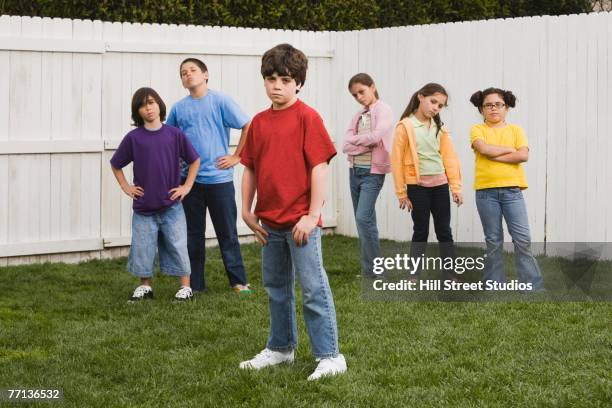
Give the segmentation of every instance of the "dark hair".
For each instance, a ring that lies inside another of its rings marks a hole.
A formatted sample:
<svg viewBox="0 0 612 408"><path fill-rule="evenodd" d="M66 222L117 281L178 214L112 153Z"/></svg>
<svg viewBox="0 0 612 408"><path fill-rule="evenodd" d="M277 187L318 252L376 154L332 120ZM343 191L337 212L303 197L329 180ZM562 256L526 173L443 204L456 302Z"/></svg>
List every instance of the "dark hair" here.
<svg viewBox="0 0 612 408"><path fill-rule="evenodd" d="M144 104L145 106L147 98L150 96L154 99L159 106L160 110L160 120L164 121L166 117L166 108L165 104L159 95L154 89L147 87L142 87L135 92L132 98L131 106L133 125L140 127L144 126L144 122L143 118L139 115L139 110Z"/></svg>
<svg viewBox="0 0 612 408"><path fill-rule="evenodd" d="M482 91L476 91L470 98L470 102L477 108L482 115L482 107L485 99L487 95L493 94L497 94L504 100L505 104L509 107L515 107L516 103L516 97L511 91L507 90L503 90L499 88L490 87Z"/></svg>
<svg viewBox="0 0 612 408"><path fill-rule="evenodd" d="M402 114L400 120L407 117L418 110L420 103L418 96L420 95L425 97L430 96L436 93L440 93L444 95L448 98L448 94L442 85L435 83L428 83L420 89L413 94L405 110ZM444 123L442 122L439 114L436 114L433 119L437 127L437 131L436 135L440 132L442 127Z"/></svg>
<svg viewBox="0 0 612 408"><path fill-rule="evenodd" d="M275 73L281 76L288 76L294 79L298 86L303 85L306 79L306 73L308 66L308 60L303 52L289 44L280 44L265 52L262 58L261 69L261 74L264 78Z"/></svg>
<svg viewBox="0 0 612 408"><path fill-rule="evenodd" d="M184 64L189 62L193 63L200 68L203 73L208 71L207 67L205 63L199 59L191 57L186 59L182 61L179 67L179 76L181 76L180 72ZM208 84L208 79L206 81Z"/></svg>
<svg viewBox="0 0 612 408"><path fill-rule="evenodd" d="M359 73L355 75L349 80L348 87L349 91L354 84L358 83L369 87L375 85L373 78L368 74L366 73ZM379 99L379 95L377 89L376 91L376 88L374 93L376 98Z"/></svg>

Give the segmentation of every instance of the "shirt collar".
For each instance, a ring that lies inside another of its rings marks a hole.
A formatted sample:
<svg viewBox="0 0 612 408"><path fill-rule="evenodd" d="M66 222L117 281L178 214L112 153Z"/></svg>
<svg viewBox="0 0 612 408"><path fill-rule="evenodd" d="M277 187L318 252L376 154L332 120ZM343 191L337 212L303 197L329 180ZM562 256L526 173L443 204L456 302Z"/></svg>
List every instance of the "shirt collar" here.
<svg viewBox="0 0 612 408"><path fill-rule="evenodd" d="M421 122L418 120L414 114L410 114L412 115L409 115L409 118L415 128L422 127L426 126Z"/></svg>
<svg viewBox="0 0 612 408"><path fill-rule="evenodd" d="M425 127L425 124L419 121L414 114L411 114L409 117L415 129L416 128L421 127ZM434 120L432 119L431 125L429 129L429 130L433 130L437 129L437 126Z"/></svg>
<svg viewBox="0 0 612 408"><path fill-rule="evenodd" d="M380 99L377 99L376 102L375 102L368 107L362 109L362 114L367 112L371 112L374 107L380 102Z"/></svg>

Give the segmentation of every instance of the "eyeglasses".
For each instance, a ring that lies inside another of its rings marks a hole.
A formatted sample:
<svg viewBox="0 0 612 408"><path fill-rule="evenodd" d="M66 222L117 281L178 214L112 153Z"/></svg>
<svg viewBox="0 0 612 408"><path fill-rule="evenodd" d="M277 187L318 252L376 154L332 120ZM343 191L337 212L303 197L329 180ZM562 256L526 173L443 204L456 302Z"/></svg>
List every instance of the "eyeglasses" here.
<svg viewBox="0 0 612 408"><path fill-rule="evenodd" d="M495 108L499 110L506 106L504 103L498 102L496 103L488 103L483 105L483 108L487 110L491 110L491 109Z"/></svg>

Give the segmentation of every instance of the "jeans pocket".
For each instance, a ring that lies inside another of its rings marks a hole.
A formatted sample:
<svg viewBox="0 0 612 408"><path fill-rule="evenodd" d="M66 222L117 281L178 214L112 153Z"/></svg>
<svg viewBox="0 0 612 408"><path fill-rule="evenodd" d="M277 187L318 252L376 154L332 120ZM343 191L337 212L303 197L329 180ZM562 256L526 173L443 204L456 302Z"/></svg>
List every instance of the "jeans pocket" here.
<svg viewBox="0 0 612 408"><path fill-rule="evenodd" d="M516 187L506 188L505 194L509 200L522 200L523 198L522 192L520 188Z"/></svg>

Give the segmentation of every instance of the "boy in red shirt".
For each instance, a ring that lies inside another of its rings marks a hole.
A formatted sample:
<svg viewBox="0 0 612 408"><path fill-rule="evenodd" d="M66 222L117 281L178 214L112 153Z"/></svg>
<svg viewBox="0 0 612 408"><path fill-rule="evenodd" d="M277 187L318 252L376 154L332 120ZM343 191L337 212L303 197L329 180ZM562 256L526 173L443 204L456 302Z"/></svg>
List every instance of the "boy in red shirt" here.
<svg viewBox="0 0 612 408"><path fill-rule="evenodd" d="M273 105L253 118L241 156L241 161L245 168L242 181L242 217L262 245L262 273L264 286L269 296L270 332L266 348L253 358L240 364L242 369L256 369L293 361L297 340L297 327L295 307L294 272L302 290L304 317L311 342L313 354L319 363L317 369L307 379L315 380L323 376L340 374L346 371L345 359L338 349L338 335L333 298L326 273L323 267L321 249L321 212L327 188L328 162L335 156L336 151L319 114L296 97L305 81L308 60L303 53L288 44L281 44L267 51L262 58L261 70L267 95ZM258 199L253 213L252 206L256 190Z"/></svg>

